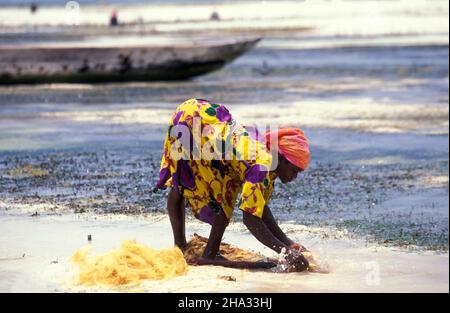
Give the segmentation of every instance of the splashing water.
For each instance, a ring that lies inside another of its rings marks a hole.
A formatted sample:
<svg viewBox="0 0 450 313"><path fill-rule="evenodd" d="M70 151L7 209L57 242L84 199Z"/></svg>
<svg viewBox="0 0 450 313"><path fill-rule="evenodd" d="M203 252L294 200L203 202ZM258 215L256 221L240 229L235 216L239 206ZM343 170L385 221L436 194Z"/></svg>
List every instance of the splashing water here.
<svg viewBox="0 0 450 313"><path fill-rule="evenodd" d="M323 261L319 261L314 258L311 252L307 251L303 251L301 254L306 258L309 263L307 270L309 272L317 273L326 274L330 273L330 269L328 264ZM284 247L278 256L277 262L277 266L271 269L272 272L279 273L298 272L298 269L296 267L289 263L288 258L288 253ZM300 256L300 251L299 254Z"/></svg>

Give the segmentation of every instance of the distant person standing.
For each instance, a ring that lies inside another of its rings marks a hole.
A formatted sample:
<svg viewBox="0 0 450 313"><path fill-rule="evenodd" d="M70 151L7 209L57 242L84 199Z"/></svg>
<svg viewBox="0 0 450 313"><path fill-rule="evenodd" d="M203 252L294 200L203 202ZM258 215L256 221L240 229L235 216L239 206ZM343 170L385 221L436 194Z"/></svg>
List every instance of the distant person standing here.
<svg viewBox="0 0 450 313"><path fill-rule="evenodd" d="M212 21L220 21L220 17L218 13L218 12L215 11L211 14L210 19Z"/></svg>
<svg viewBox="0 0 450 313"><path fill-rule="evenodd" d="M113 10L110 17L110 26L117 26L119 25L118 16L117 10Z"/></svg>
<svg viewBox="0 0 450 313"><path fill-rule="evenodd" d="M38 5L35 3L31 3L30 6L30 11L32 14L36 13L37 9L38 9Z"/></svg>

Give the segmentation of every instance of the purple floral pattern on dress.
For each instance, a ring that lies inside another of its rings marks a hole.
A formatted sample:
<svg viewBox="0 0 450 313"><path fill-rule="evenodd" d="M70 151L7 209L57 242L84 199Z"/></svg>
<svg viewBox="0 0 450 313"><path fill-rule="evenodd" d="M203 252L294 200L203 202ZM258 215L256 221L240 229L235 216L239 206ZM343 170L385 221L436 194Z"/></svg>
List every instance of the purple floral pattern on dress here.
<svg viewBox="0 0 450 313"><path fill-rule="evenodd" d="M195 187L195 179L194 174L189 164L189 160L179 160L177 166L177 177L178 179L180 184L184 187L190 189L194 189Z"/></svg>
<svg viewBox="0 0 450 313"><path fill-rule="evenodd" d="M173 121L172 125L178 125L180 119L184 112L185 111L179 111L174 118Z"/></svg>
<svg viewBox="0 0 450 313"><path fill-rule="evenodd" d="M159 176L159 180L156 186L157 188L161 189L165 189L165 184L170 177L170 170L166 167L162 169L161 170Z"/></svg>
<svg viewBox="0 0 450 313"><path fill-rule="evenodd" d="M246 181L253 183L258 183L263 182L266 177L268 172L266 168L264 166L257 164L255 164L246 170L245 175Z"/></svg>
<svg viewBox="0 0 450 313"><path fill-rule="evenodd" d="M211 225L213 224L214 220L216 214L215 213L209 206L205 205L206 206L203 206L197 216L198 219Z"/></svg>
<svg viewBox="0 0 450 313"><path fill-rule="evenodd" d="M227 122L231 120L231 115L227 108L224 106L222 105L216 109L216 115L217 119L221 122Z"/></svg>

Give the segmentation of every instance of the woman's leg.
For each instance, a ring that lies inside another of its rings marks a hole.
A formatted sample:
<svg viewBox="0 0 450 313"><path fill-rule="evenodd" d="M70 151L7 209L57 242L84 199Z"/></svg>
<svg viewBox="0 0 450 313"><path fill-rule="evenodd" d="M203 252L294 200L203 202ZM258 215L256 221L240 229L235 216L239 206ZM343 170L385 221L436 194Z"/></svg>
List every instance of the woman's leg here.
<svg viewBox="0 0 450 313"><path fill-rule="evenodd" d="M210 235L202 257L202 258L207 259L215 259L219 251L221 241L225 230L229 223L228 219L222 209L215 217L211 229Z"/></svg>
<svg viewBox="0 0 450 313"><path fill-rule="evenodd" d="M226 259L218 254L220 248L220 244L225 230L229 222L224 212L221 210L219 214L216 215L213 223L207 245L203 254L198 260L198 265L214 265L235 268L255 269L270 268L276 266L276 263L263 261L259 262L243 261L231 261Z"/></svg>
<svg viewBox="0 0 450 313"><path fill-rule="evenodd" d="M168 196L167 207L172 228L174 237L174 244L179 247L182 251L186 248L187 244L185 234L185 210L184 197L180 193L176 191L172 188L170 191Z"/></svg>

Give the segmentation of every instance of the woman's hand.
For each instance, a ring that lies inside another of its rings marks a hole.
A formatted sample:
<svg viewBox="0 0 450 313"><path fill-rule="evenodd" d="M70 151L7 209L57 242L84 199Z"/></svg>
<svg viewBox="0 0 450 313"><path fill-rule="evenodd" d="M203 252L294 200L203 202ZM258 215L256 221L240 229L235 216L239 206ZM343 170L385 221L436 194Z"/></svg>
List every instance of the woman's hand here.
<svg viewBox="0 0 450 313"><path fill-rule="evenodd" d="M299 250L290 248L287 252L286 256L286 260L290 268L291 268L295 271L301 272L302 271L307 270L309 266L309 262L308 261L302 254Z"/></svg>
<svg viewBox="0 0 450 313"><path fill-rule="evenodd" d="M290 249L296 250L300 252L303 252L308 251L305 247L297 243L294 243L290 245Z"/></svg>

